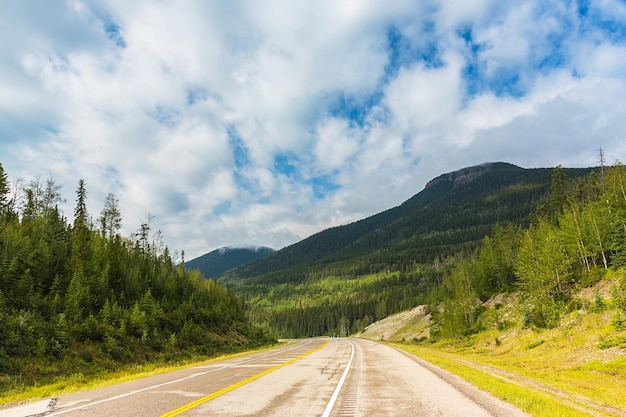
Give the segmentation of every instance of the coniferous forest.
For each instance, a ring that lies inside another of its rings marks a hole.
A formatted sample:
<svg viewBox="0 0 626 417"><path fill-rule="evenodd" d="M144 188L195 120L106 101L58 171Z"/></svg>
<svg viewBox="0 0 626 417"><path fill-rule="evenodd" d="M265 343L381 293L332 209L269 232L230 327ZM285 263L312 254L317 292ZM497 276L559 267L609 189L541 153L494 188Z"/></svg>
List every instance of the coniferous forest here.
<svg viewBox="0 0 626 417"><path fill-rule="evenodd" d="M483 302L500 293L516 293L520 320L528 327L547 328L557 326L563 314L581 307L575 293L612 274L619 276L626 265L626 166L601 166L595 169L524 169L507 164L494 164L466 169L436 178L421 192L402 205L353 224L330 229L255 262L230 271L215 281L206 279L197 271L186 271L184 263L177 266L159 231L153 233L147 220L132 237L120 236L122 218L115 195L109 194L95 219L87 210L87 187L81 179L75 190L75 206L70 222L60 210L61 188L53 179L11 183L0 164L0 391L75 374L89 375L142 362L175 360L244 349L273 341L267 335L286 337L352 334L387 316L425 303L432 314L431 337L462 337L496 326L512 325L486 312ZM612 300L619 311L613 322L616 329L626 329L626 279L614 287Z"/></svg>
<svg viewBox="0 0 626 417"><path fill-rule="evenodd" d="M120 235L122 218L116 196L108 195L96 220L87 211L87 186L81 179L75 191L75 209L70 222L60 210L61 186L52 179L10 182L0 163L0 391L49 381L69 375L89 375L121 368L129 364L175 360L241 350L271 342L262 332L248 324L242 299L215 281L204 279L197 271L187 272L183 265L176 265L160 232L151 233L149 222L141 224L134 236L127 238Z"/></svg>
<svg viewBox="0 0 626 417"><path fill-rule="evenodd" d="M610 271L617 271L626 265L626 168L619 163L607 167L603 162L596 169L547 169L525 170L505 164L494 164L462 170L433 180L423 191L399 207L356 223L328 230L261 260L229 272L219 279L248 297L251 321L284 337L297 337L336 333L346 335L358 332L374 321L424 303L433 315L431 333L433 337L462 337L485 329L494 323L481 316L484 311L483 302L500 293L517 293L519 314L525 326L548 328L556 326L563 313L580 307L576 292L599 281ZM620 306L626 306L626 282L615 289L613 297ZM626 311L625 307L615 325L626 328Z"/></svg>

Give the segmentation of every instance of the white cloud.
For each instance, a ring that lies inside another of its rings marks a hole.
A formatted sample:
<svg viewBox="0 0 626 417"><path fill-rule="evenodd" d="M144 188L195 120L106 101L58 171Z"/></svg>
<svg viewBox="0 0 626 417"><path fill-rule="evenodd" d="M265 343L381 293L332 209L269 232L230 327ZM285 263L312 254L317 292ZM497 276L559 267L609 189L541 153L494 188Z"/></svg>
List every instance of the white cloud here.
<svg viewBox="0 0 626 417"><path fill-rule="evenodd" d="M331 170L341 168L358 150L360 140L358 136L359 132L351 129L347 120L341 119L330 118L323 121L321 125L317 127L317 141L315 145L315 153L320 167Z"/></svg>
<svg viewBox="0 0 626 417"><path fill-rule="evenodd" d="M188 259L223 245L255 244L282 247L326 227L352 221L396 205L417 192L429 180L443 172L486 161L505 160L525 166L593 164L600 145L610 158L624 159L626 45L625 34L611 31L626 19L625 6L620 2L605 0L590 3L588 18L579 17L577 7L536 1L418 2L407 0L296 3L281 1L207 3L202 1L72 1L52 3L29 0L4 6L0 21L4 35L0 40L0 139L1 161L11 178L53 175L62 185L70 217L78 178L87 180L90 213L96 217L107 192L112 191L119 196L126 234L136 230L149 212L156 216L152 229L162 229L172 249L185 249ZM288 158L293 172L282 172L276 157ZM399 37L397 50L391 50L390 32ZM461 36L470 30L471 42Z"/></svg>
<svg viewBox="0 0 626 417"><path fill-rule="evenodd" d="M433 138L443 138L450 127L448 123L456 114L461 104L462 95L461 88L461 69L462 63L458 56L451 54L446 54L443 59L444 65L438 68L426 68L420 65L401 70L396 79L391 82L386 90L385 104L393 115L394 128L400 129L403 135L415 137L414 150L421 153Z"/></svg>

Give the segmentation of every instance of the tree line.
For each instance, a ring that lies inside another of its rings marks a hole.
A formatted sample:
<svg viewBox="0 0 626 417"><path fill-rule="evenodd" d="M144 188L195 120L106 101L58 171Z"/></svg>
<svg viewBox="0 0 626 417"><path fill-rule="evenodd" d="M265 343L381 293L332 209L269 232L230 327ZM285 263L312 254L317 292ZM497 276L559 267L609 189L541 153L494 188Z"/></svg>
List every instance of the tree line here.
<svg viewBox="0 0 626 417"><path fill-rule="evenodd" d="M297 281L312 270L343 269L345 275L373 273L379 264L382 270L402 270L416 262L424 264L432 262L436 258L444 259L462 252L471 252L479 246L484 236L489 235L496 224L514 223L529 226L529 216L547 197L551 181L552 170L548 168L524 169L507 163L494 163L484 167L473 167L444 175L433 181L423 190L400 205L370 217L345 225L331 228L318 233L258 261L241 267L220 278L222 282L236 282L247 280L259 283L276 283ZM587 176L590 169L568 169L563 170L572 179Z"/></svg>
<svg viewBox="0 0 626 417"><path fill-rule="evenodd" d="M317 279L310 277L297 284L292 283L274 284L254 284L236 287L238 292L245 296L250 307L248 311L251 322L281 337L294 338L334 334L345 336L364 330L366 326L391 314L428 302L429 289L440 274L433 268L427 267L403 272L387 272L364 275L337 276L333 275L326 276L324 271L314 272L313 275L321 275Z"/></svg>
<svg viewBox="0 0 626 417"><path fill-rule="evenodd" d="M110 192L96 221L87 212L87 191L85 181L81 179L75 191L76 201L72 222L67 219L59 208L62 201L61 186L52 179L11 182L0 163L0 392L18 384L27 384L71 373L94 373L132 363L155 360L165 360L237 350L269 342L262 331L250 325L245 316L243 299L213 280L206 280L197 271L187 272L183 264L176 265L161 233L150 231L150 216L131 237L120 236L122 219L117 198Z"/></svg>
<svg viewBox="0 0 626 417"><path fill-rule="evenodd" d="M436 336L461 337L484 329L487 324L481 317L484 301L499 293L515 292L519 294L519 308L524 325L546 328L556 326L563 312L576 307L575 291L598 282L608 270L618 270L626 265L626 169L620 162L608 167L603 163L596 169L525 170L507 166L497 167L493 174L484 174L467 185L457 188L445 177L403 205L404 214L384 228L362 236L345 248L340 240L335 246L342 247L340 256L321 258L315 263L307 263L247 277L227 277L231 286L246 297L251 306L249 314L253 322L283 337L299 337L326 334L354 334L374 321L421 304L427 304L433 316L432 334ZM319 233L303 247L295 245L290 254L310 249L309 258L315 257L315 246L340 235L340 227L326 233ZM254 266L260 273L265 268L271 269L271 263L263 260ZM617 304L625 306L623 323L626 319L626 299L620 295L615 297ZM345 230L352 234L361 224L353 224ZM618 292L626 294L626 282Z"/></svg>
<svg viewBox="0 0 626 417"><path fill-rule="evenodd" d="M483 326L479 316L483 309L481 302L500 292L519 291L521 316L524 325L548 328L556 326L563 312L577 308L577 301L573 296L578 290L596 283L610 270L616 271L626 266L626 167L618 162L611 166L605 167L601 153L601 166L586 177L577 179L570 179L561 167L554 168L549 200L539 206L528 228L517 226L496 227L492 235L485 238L476 252L459 260L444 276L439 291L439 297L431 302L443 302L443 307L435 318L435 333L448 337L457 337L480 331ZM614 298L617 306L625 305L626 281L615 288ZM623 322L624 312L619 314Z"/></svg>

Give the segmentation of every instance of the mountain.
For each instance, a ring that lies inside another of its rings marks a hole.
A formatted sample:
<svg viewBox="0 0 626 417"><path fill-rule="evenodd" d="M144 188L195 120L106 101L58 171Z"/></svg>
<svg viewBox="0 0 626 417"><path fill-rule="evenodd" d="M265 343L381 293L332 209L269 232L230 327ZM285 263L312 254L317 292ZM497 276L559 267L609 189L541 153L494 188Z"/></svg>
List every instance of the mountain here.
<svg viewBox="0 0 626 417"><path fill-rule="evenodd" d="M484 237L490 234L496 224L511 223L528 225L530 216L542 202L547 204L547 194L551 185L552 168L526 169L511 164L499 162L482 164L442 175L428 182L423 190L398 206L353 223L325 230L260 260L235 269L221 278L221 282L230 282L243 279L266 283L290 282L304 280L309 270L350 263L355 273L364 273L415 262L428 263L437 258L441 259L463 250L473 250ZM591 169L563 169L569 177L576 178L587 175Z"/></svg>
<svg viewBox="0 0 626 417"><path fill-rule="evenodd" d="M372 322L439 298L434 292L447 290L440 285L459 259L473 254L486 237L492 234L496 226L526 227L538 211L550 213L550 191L554 169L550 168L526 169L507 163L488 163L444 174L428 182L424 189L400 205L354 223L327 229L259 260L227 271L217 279L247 299L250 321L280 337L291 338L335 333L344 335L360 331ZM562 170L574 183L589 174L592 168Z"/></svg>
<svg viewBox="0 0 626 417"><path fill-rule="evenodd" d="M228 270L257 260L266 256L274 252L274 249L262 246L251 246L247 247L223 247L186 262L184 267L188 270L198 269L206 277L218 277Z"/></svg>

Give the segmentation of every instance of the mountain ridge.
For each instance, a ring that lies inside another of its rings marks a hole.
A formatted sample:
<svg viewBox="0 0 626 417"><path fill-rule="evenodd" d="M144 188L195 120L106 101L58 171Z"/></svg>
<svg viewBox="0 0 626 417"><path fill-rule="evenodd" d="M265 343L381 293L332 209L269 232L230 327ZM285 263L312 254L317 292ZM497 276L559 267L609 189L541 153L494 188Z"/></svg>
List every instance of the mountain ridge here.
<svg viewBox="0 0 626 417"><path fill-rule="evenodd" d="M550 191L555 170L551 168L522 168L509 163L495 162L462 169L438 176L419 192L399 205L364 219L345 225L326 229L257 261L230 270L216 279L244 297L249 304L249 316L253 323L282 338L316 336L336 332L341 335L359 331L372 322L430 301L437 297L432 291L446 291L440 285L458 259L469 259L498 226L500 233L513 233L528 226L539 213L551 210ZM594 168L560 168L559 172L572 179L571 185L583 180Z"/></svg>
<svg viewBox="0 0 626 417"><path fill-rule="evenodd" d="M198 269L206 278L214 278L218 277L228 270L255 261L276 251L266 246L250 245L242 246L226 246L218 248L212 251L186 262L184 267L188 270Z"/></svg>
<svg viewBox="0 0 626 417"><path fill-rule="evenodd" d="M492 162L487 162L485 163L469 167L443 174L431 180L425 185L424 189L427 189L445 181L452 181L454 186L455 185L463 184L472 180L481 175L491 168L492 165L497 164Z"/></svg>
<svg viewBox="0 0 626 417"><path fill-rule="evenodd" d="M220 277L221 282L230 282L242 279L253 279L265 282L277 282L296 281L304 279L302 268L311 269L362 257L363 262L378 263L387 256L382 252L396 250L401 258L410 255L404 252L417 248L417 259L422 262L431 261L436 257L450 256L457 248L453 247L463 240L469 249L489 233L495 224L505 222L529 224L528 215L534 211L541 199L545 199L551 182L552 168L524 168L505 162L490 162L443 174L428 182L422 190L401 204L368 217L345 225L328 228L257 261L241 266ZM574 178L585 174L591 169L583 168L567 168L566 173ZM508 199L512 203L502 204L502 199Z"/></svg>

